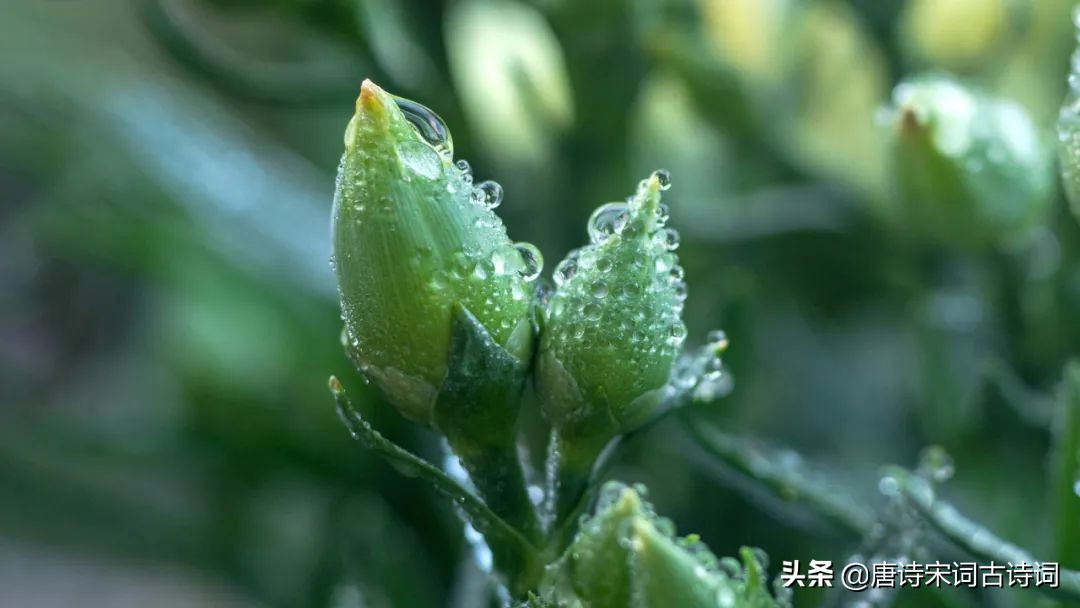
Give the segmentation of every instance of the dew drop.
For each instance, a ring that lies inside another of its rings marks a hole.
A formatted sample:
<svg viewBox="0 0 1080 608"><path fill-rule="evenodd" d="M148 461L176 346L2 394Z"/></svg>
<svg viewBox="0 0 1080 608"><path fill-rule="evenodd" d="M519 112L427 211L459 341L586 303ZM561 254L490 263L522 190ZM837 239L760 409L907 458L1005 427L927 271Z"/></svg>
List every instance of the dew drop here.
<svg viewBox="0 0 1080 608"><path fill-rule="evenodd" d="M598 280L591 286L590 290L593 297L598 298L603 298L607 296L609 292L608 286L606 282L602 280Z"/></svg>
<svg viewBox="0 0 1080 608"><path fill-rule="evenodd" d="M478 279L483 280L488 277L488 271L483 263L477 263L473 270L473 275Z"/></svg>
<svg viewBox="0 0 1080 608"><path fill-rule="evenodd" d="M678 248L680 241L679 233L674 228L664 228L654 233L653 238L655 244L669 251L672 251Z"/></svg>
<svg viewBox="0 0 1080 608"><path fill-rule="evenodd" d="M453 157L453 142L449 131L444 121L430 109L414 101L395 96L394 100L408 122L412 124L422 138L440 154L445 157Z"/></svg>
<svg viewBox="0 0 1080 608"><path fill-rule="evenodd" d="M673 291L675 298L678 303L682 303L687 299L688 293L687 286L685 282L680 281L673 284Z"/></svg>
<svg viewBox="0 0 1080 608"><path fill-rule="evenodd" d="M519 242L514 245L520 255L523 263L519 269L519 273L522 278L527 281L533 281L539 276L543 266L543 258L538 248L530 243L524 242Z"/></svg>
<svg viewBox="0 0 1080 608"><path fill-rule="evenodd" d="M556 285L560 287L576 275L578 271L578 260L579 252L575 250L569 253L556 267L553 274L553 278Z"/></svg>
<svg viewBox="0 0 1080 608"><path fill-rule="evenodd" d="M670 208L668 204L664 203L660 203L656 209L656 219L658 224L662 225L667 222L670 216Z"/></svg>
<svg viewBox="0 0 1080 608"><path fill-rule="evenodd" d="M687 329L685 325L682 321L677 321L668 327L668 343L674 346L678 346L682 344L686 337L687 333Z"/></svg>
<svg viewBox="0 0 1080 608"><path fill-rule="evenodd" d="M472 192L472 197L473 201L489 209L495 209L502 203L503 197L503 189L501 185L492 180L488 180L481 183L474 188Z"/></svg>
<svg viewBox="0 0 1080 608"><path fill-rule="evenodd" d="M471 182L472 174L472 168L470 164L466 159L460 159L455 162L455 167L459 170L463 178L468 178Z"/></svg>
<svg viewBox="0 0 1080 608"><path fill-rule="evenodd" d="M725 330L712 330L707 335L707 341L710 348L716 352L721 352L727 349L729 345L729 340Z"/></svg>
<svg viewBox="0 0 1080 608"><path fill-rule="evenodd" d="M900 482L894 475L885 475L879 480L878 489L881 494L887 497L897 497L900 493Z"/></svg>
<svg viewBox="0 0 1080 608"><path fill-rule="evenodd" d="M411 171L428 179L437 179L442 173L442 164L438 154L433 148L420 142L408 141L403 143L396 149L400 159Z"/></svg>
<svg viewBox="0 0 1080 608"><path fill-rule="evenodd" d="M629 219L629 211L627 205L622 202L611 202L600 206L593 212L588 222L588 231L591 242L596 243L602 242L614 234L620 233L625 227Z"/></svg>
<svg viewBox="0 0 1080 608"><path fill-rule="evenodd" d="M665 169L658 169L652 173L652 177L656 178L660 186L660 190L668 190L671 186L671 175L669 171Z"/></svg>
<svg viewBox="0 0 1080 608"><path fill-rule="evenodd" d="M705 364L703 371L703 378L708 381L715 381L720 379L723 374L723 361L718 357L713 356Z"/></svg>
<svg viewBox="0 0 1080 608"><path fill-rule="evenodd" d="M951 478L955 472L955 468L952 457L940 446L935 446L926 447L921 453L918 468L919 472L923 474L930 480L934 482L944 482Z"/></svg>

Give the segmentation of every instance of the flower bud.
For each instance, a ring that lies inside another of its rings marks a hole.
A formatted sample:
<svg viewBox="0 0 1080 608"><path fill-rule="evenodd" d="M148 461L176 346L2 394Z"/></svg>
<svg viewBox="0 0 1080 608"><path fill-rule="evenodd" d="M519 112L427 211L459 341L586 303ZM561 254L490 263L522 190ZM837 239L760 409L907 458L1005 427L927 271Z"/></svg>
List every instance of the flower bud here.
<svg viewBox="0 0 1080 608"><path fill-rule="evenodd" d="M636 193L625 202L608 203L595 210L589 223L590 244L570 254L554 271L557 288L550 301L540 347L537 388L556 427L575 435L599 436L605 439L640 426L654 411L687 331L680 317L686 288L674 249L678 246L678 233L666 227L667 207L660 204L660 191L667 188L670 178L666 171L658 171L641 183Z"/></svg>
<svg viewBox="0 0 1080 608"><path fill-rule="evenodd" d="M901 40L908 54L914 59L952 70L968 70L986 65L988 61L1010 45L1010 23L1023 22L1023 14L1015 14L1027 9L1007 0L913 0L905 4L901 20Z"/></svg>
<svg viewBox="0 0 1080 608"><path fill-rule="evenodd" d="M346 332L347 350L362 372L379 386L405 417L429 424L434 399L446 375L454 306L460 305L479 321L495 343L526 363L532 335L528 318L532 284L539 271L540 257L532 245L511 243L502 223L492 210L501 201L501 187L490 181L474 187L466 161L452 162L452 139L439 117L419 104L391 96L370 81L364 82L345 136L345 151L338 173L332 221L334 259Z"/></svg>
<svg viewBox="0 0 1080 608"><path fill-rule="evenodd" d="M892 186L905 221L917 231L939 241L970 247L980 247L1024 233L1043 221L1052 201L1052 161L1032 119L1018 103L988 97L944 76L933 76L902 83L893 91L893 108L888 122L892 130Z"/></svg>
<svg viewBox="0 0 1080 608"><path fill-rule="evenodd" d="M670 522L658 517L637 491L618 483L612 483L604 488L595 516L584 522L580 532L559 562L549 570L547 584L565 605L574 605L570 598L592 608L658 608L672 606L684 608L713 608L717 606L749 606L768 608L778 605L766 589L761 564L751 550L743 550L743 566L733 559L724 560L725 569L719 567L721 562L695 537L683 539L675 538Z"/></svg>

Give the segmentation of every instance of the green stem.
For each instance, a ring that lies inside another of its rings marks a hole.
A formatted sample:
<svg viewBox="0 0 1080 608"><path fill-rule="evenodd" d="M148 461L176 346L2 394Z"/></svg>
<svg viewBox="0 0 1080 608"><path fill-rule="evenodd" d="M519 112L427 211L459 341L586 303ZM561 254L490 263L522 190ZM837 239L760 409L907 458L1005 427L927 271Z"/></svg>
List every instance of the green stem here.
<svg viewBox="0 0 1080 608"><path fill-rule="evenodd" d="M552 530L558 529L567 522L569 517L579 512L578 508L586 496L594 477L594 465L608 442L589 441L576 438L569 440L557 431L553 429L548 456L548 496L551 501L549 508L552 518Z"/></svg>
<svg viewBox="0 0 1080 608"><path fill-rule="evenodd" d="M1037 559L1026 550L997 536L987 529L964 516L952 505L937 498L931 484L921 477L897 470L894 475L900 483L900 489L905 500L914 507L931 527L956 546L980 559L1004 563L1018 564L1022 562L1032 565L1049 561ZM1059 586L1055 588L1044 586L1034 587L1035 590L1058 599L1074 602L1080 601L1080 571L1059 569Z"/></svg>
<svg viewBox="0 0 1080 608"><path fill-rule="evenodd" d="M543 573L543 566L536 547L516 529L489 508L485 503L440 469L394 443L377 432L351 404L340 382L333 375L330 379L330 388L336 402L339 415L353 436L400 471L404 475L421 479L445 496L458 508L464 517L484 538L492 553L495 568L506 577L507 588L515 598L522 598L537 585Z"/></svg>
<svg viewBox="0 0 1080 608"><path fill-rule="evenodd" d="M477 448L470 444L466 445L450 440L451 448L467 472L478 493L487 506L534 544L538 544L542 536L542 527L535 508L529 496L522 466L517 454L516 445L512 443L495 446L484 446Z"/></svg>

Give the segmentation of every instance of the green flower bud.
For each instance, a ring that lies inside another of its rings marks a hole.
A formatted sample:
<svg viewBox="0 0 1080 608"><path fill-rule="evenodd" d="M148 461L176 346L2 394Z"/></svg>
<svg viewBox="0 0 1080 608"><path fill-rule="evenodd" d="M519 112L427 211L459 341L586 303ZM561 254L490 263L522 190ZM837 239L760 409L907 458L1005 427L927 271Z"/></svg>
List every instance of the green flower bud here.
<svg viewBox="0 0 1080 608"><path fill-rule="evenodd" d="M718 560L696 537L676 538L670 522L656 516L651 507L635 490L618 483L611 483L604 489L595 515L584 523L580 532L558 563L550 569L544 583L550 594L566 605L580 605L592 608L657 608L675 606L686 608L729 606L736 608L768 608L778 606L766 589L762 566L752 551L743 550L743 567L734 559Z"/></svg>
<svg viewBox="0 0 1080 608"><path fill-rule="evenodd" d="M917 231L943 242L976 248L1019 235L1043 221L1052 202L1052 160L1031 118L1021 106L1011 101L988 97L944 76L933 76L902 83L893 91L893 108L888 121L892 130L892 186L905 221Z"/></svg>
<svg viewBox="0 0 1080 608"><path fill-rule="evenodd" d="M540 257L534 246L510 242L502 223L492 210L501 201L501 187L491 181L474 186L466 161L453 162L451 137L439 117L419 104L391 96L370 81L365 81L345 135L345 152L339 169L333 211L333 249L349 354L365 375L377 384L405 417L429 424L433 402L447 374L453 308L458 304L476 318L496 344L527 363L532 333L528 320L533 281L539 272Z"/></svg>
<svg viewBox="0 0 1080 608"><path fill-rule="evenodd" d="M590 244L570 254L554 271L557 288L550 301L540 347L537 388L556 427L560 427L575 435L600 435L606 439L641 425L655 410L687 331L680 315L687 290L674 248L678 246L678 233L666 227L667 207L660 204L660 191L668 187L668 172L659 170L639 185L638 191L624 203L608 203L595 210L589 224Z"/></svg>

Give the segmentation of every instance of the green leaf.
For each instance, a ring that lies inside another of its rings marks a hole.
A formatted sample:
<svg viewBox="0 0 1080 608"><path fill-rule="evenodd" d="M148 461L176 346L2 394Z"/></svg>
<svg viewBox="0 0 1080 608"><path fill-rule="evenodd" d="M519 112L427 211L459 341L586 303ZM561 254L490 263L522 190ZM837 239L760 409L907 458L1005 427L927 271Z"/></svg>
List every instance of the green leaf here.
<svg viewBox="0 0 1080 608"><path fill-rule="evenodd" d="M478 498L438 468L385 438L373 428L351 404L341 383L336 377L330 376L329 385L336 402L339 415L353 436L392 465L404 475L421 479L450 500L468 522L480 533L491 550L496 569L508 577L507 585L513 595L522 596L539 576L541 567L535 547L516 530L492 511Z"/></svg>
<svg viewBox="0 0 1080 608"><path fill-rule="evenodd" d="M964 516L951 504L938 498L932 485L927 479L900 469L892 469L888 475L897 481L899 491L906 502L914 507L920 515L933 529L958 547L980 560L1017 564L1024 562L1032 565L1053 562L1053 560L1039 560L1026 549L1001 538L988 529ZM1047 585L1034 588L1048 596L1075 602L1080 600L1080 571L1059 569L1059 586L1055 588Z"/></svg>
<svg viewBox="0 0 1080 608"><path fill-rule="evenodd" d="M1080 568L1080 362L1072 361L1066 367L1057 420L1054 425L1053 472L1052 480L1053 504L1055 512L1055 549L1060 562L1070 568Z"/></svg>

